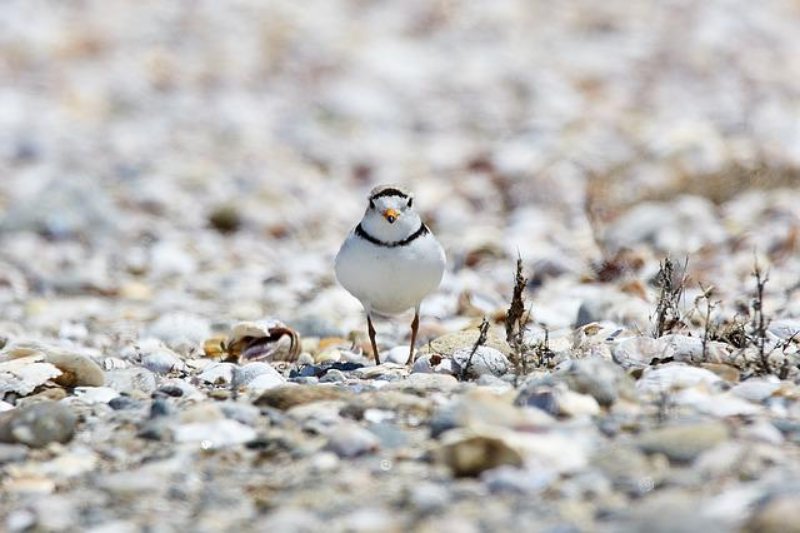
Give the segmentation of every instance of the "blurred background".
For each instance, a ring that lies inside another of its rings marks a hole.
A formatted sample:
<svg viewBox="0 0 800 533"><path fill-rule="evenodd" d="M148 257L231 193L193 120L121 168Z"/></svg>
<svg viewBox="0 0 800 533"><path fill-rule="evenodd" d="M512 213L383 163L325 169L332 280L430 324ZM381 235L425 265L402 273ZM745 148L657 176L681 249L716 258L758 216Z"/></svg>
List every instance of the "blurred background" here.
<svg viewBox="0 0 800 533"><path fill-rule="evenodd" d="M508 296L514 259L519 253L532 273L532 289L545 290L562 279L592 281L620 250L637 249L642 261L620 258L622 272L669 253L694 256L699 278L729 276L733 288L750 273L754 250L776 264L774 279L795 276L800 211L800 1L786 0L548 2L523 0L447 1L285 0L213 2L4 0L0 6L0 293L3 319L46 329L80 318L147 323L167 312L187 311L219 320L277 315L302 323L318 320L317 329L357 327L361 308L333 283L331 263L341 241L362 215L366 192L377 183L399 182L415 190L418 206L448 249L451 273L428 311L443 318L464 310L464 293L480 308L493 309ZM571 324L582 299L553 288L564 308L543 309L540 319L557 327Z"/></svg>

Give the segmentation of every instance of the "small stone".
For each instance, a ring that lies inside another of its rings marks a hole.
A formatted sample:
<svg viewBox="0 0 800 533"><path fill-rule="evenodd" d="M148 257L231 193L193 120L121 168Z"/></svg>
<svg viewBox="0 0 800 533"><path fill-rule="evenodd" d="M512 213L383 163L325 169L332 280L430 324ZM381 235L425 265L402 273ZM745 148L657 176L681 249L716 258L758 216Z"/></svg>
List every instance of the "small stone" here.
<svg viewBox="0 0 800 533"><path fill-rule="evenodd" d="M213 363L209 365L200 373L199 378L207 383L215 385L230 385L233 381L234 371L236 364L223 362L224 363Z"/></svg>
<svg viewBox="0 0 800 533"><path fill-rule="evenodd" d="M260 393L268 389L284 385L286 384L286 380L270 363L254 362L234 369L234 388L243 385L247 391L255 393Z"/></svg>
<svg viewBox="0 0 800 533"><path fill-rule="evenodd" d="M140 406L142 403L128 396L121 395L109 401L109 405L112 409L116 410L120 410L136 408Z"/></svg>
<svg viewBox="0 0 800 533"><path fill-rule="evenodd" d="M47 401L5 412L0 414L0 442L19 443L35 448L41 448L52 442L65 443L72 439L78 418L70 409L59 403Z"/></svg>
<svg viewBox="0 0 800 533"><path fill-rule="evenodd" d="M76 387L73 392L83 403L92 404L106 404L120 395L119 392L109 387Z"/></svg>
<svg viewBox="0 0 800 533"><path fill-rule="evenodd" d="M391 363L405 365L408 359L410 347L408 346L397 346L387 351L381 352L381 363Z"/></svg>
<svg viewBox="0 0 800 533"><path fill-rule="evenodd" d="M17 462L23 460L28 456L29 448L23 445L17 444L0 443L0 465L8 463Z"/></svg>
<svg viewBox="0 0 800 533"><path fill-rule="evenodd" d="M184 369L185 365L180 357L174 352L166 348L164 348L148 354L142 357L142 366L155 373L163 375L175 371Z"/></svg>
<svg viewBox="0 0 800 533"><path fill-rule="evenodd" d="M347 377L342 371L335 369L329 369L320 379L320 383L341 383L346 381Z"/></svg>
<svg viewBox="0 0 800 533"><path fill-rule="evenodd" d="M454 374L459 376L465 374L469 377L475 378L484 375L502 376L510 371L511 367L509 360L503 353L496 349L488 346L480 346L473 352L472 348L464 348L455 350L452 357Z"/></svg>
<svg viewBox="0 0 800 533"><path fill-rule="evenodd" d="M328 441L327 448L341 457L349 458L373 452L379 448L380 442L377 436L368 430L354 423L339 423L328 435Z"/></svg>
<svg viewBox="0 0 800 533"><path fill-rule="evenodd" d="M447 488L439 484L425 481L415 484L409 491L408 498L408 503L418 511L424 513L430 513L438 511L445 508L451 501L450 493Z"/></svg>
<svg viewBox="0 0 800 533"><path fill-rule="evenodd" d="M469 330L460 331L444 335L435 339L421 348L421 353L434 353L450 358L459 349L471 349L475 344L479 336L479 331L477 327ZM490 329L487 335L487 342L483 345L497 350L507 356L512 353L512 349L505 340L504 335L501 335L498 330Z"/></svg>
<svg viewBox="0 0 800 533"><path fill-rule="evenodd" d="M209 223L212 227L221 233L232 233L238 230L242 223L241 217L235 205L231 204L216 207L208 216Z"/></svg>
<svg viewBox="0 0 800 533"><path fill-rule="evenodd" d="M129 368L127 369L114 370L106 372L106 386L125 394L132 395L138 393L142 393L148 396L156 389L156 379L153 373L143 368Z"/></svg>
<svg viewBox="0 0 800 533"><path fill-rule="evenodd" d="M490 492L497 493L536 494L541 492L558 479L558 472L547 468L539 468L534 470L518 468L504 465L481 473L481 479L489 488Z"/></svg>
<svg viewBox="0 0 800 533"><path fill-rule="evenodd" d="M779 492L764 499L757 507L751 518L744 527L744 531L751 533L800 533L800 493L794 491L785 493Z"/></svg>
<svg viewBox="0 0 800 533"><path fill-rule="evenodd" d="M636 441L639 448L646 453L661 453L667 456L671 461L680 462L690 462L705 451L726 441L729 437L729 430L725 424L717 422L710 422L671 426L650 430L640 435Z"/></svg>
<svg viewBox="0 0 800 533"><path fill-rule="evenodd" d="M210 422L182 424L176 427L174 435L176 442L198 442L203 449L215 449L248 442L255 439L256 433L253 428L231 419L223 419Z"/></svg>
<svg viewBox="0 0 800 533"><path fill-rule="evenodd" d="M260 417L260 410L251 404L231 402L222 402L219 407L225 417L250 426L254 426L258 421Z"/></svg>
<svg viewBox="0 0 800 533"><path fill-rule="evenodd" d="M344 400L353 397L353 394L330 386L314 385L286 385L266 390L253 402L255 405L272 407L283 410L300 405L322 401L339 400Z"/></svg>
<svg viewBox="0 0 800 533"><path fill-rule="evenodd" d="M163 341L167 346L181 353L187 353L193 349L202 346L204 340L210 336L211 329L207 319L188 313L178 312L161 316L158 320L149 327L148 334Z"/></svg>
<svg viewBox="0 0 800 533"><path fill-rule="evenodd" d="M636 384L636 388L642 393L657 394L670 393L678 390L701 385L708 387L718 386L722 381L720 377L708 370L679 363L673 363L645 369L643 374Z"/></svg>
<svg viewBox="0 0 800 533"><path fill-rule="evenodd" d="M450 468L455 476L476 476L487 470L503 465L509 465L517 467L523 465L523 458L519 451L512 447L503 439L495 436L476 434L463 430L451 430L443 436L443 444L433 452L436 460Z"/></svg>
<svg viewBox="0 0 800 533"><path fill-rule="evenodd" d="M620 366L610 361L595 357L584 359L570 359L563 368L559 368L558 373L571 389L579 393L592 395L602 407L610 407L621 395L629 397L634 395L634 382L624 371Z"/></svg>
<svg viewBox="0 0 800 533"><path fill-rule="evenodd" d="M458 380L454 376L441 374L411 374L405 380L394 382L390 384L391 388L408 389L419 391L450 391L459 386Z"/></svg>

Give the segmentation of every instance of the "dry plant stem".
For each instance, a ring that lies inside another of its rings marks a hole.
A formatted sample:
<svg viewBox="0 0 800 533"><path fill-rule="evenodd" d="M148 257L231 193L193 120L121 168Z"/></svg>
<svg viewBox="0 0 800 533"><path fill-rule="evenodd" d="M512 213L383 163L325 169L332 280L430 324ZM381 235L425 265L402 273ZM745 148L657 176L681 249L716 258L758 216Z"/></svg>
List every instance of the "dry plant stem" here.
<svg viewBox="0 0 800 533"><path fill-rule="evenodd" d="M524 342L525 326L530 318L530 309L526 310L523 297L527 281L523 273L523 263L519 256L516 262L515 278L511 302L505 318L506 338L514 353L513 363L515 367L515 384L519 377L527 374L527 359L526 355L527 347Z"/></svg>
<svg viewBox="0 0 800 533"><path fill-rule="evenodd" d="M752 276L756 279L756 289L754 299L752 304L753 312L752 325L755 337L754 342L758 350L760 365L763 372L768 374L772 372L769 360L769 353L766 352L766 345L768 321L764 313L764 292L766 284L769 279L769 275L761 270L760 266L756 260Z"/></svg>
<svg viewBox="0 0 800 533"><path fill-rule="evenodd" d="M473 347L466 363L461 373L461 380L465 380L469 373L472 364L472 360L479 347L486 343L489 327L489 323L485 316L483 317L482 322L479 328L479 335Z"/></svg>
<svg viewBox="0 0 800 533"><path fill-rule="evenodd" d="M705 310L704 331L702 343L702 357L705 362L707 355L708 342L711 338L713 333L712 329L711 318L712 313L719 303L720 302L712 302L710 299L713 293L713 286L706 288L701 283L700 288L702 292L702 298L704 299L706 306Z"/></svg>
<svg viewBox="0 0 800 533"><path fill-rule="evenodd" d="M680 323L679 304L684 291L686 279L686 269L688 265L688 256L685 261L680 279L676 283L674 263L668 255L661 264L656 278L656 282L659 289L659 295L656 310L656 322L654 336L658 338L669 332Z"/></svg>
<svg viewBox="0 0 800 533"><path fill-rule="evenodd" d="M513 346L518 339L522 328L521 321L525 313L523 294L527 281L523 274L523 267L521 258L518 258L516 264L515 280L512 298L510 305L505 318L505 326L507 341Z"/></svg>

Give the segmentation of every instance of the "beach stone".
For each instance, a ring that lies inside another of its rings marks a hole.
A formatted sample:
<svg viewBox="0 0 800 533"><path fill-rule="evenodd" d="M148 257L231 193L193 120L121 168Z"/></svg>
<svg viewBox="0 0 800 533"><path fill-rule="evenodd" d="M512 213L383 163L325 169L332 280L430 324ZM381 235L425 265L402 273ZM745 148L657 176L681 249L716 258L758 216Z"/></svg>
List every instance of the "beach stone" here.
<svg viewBox="0 0 800 533"><path fill-rule="evenodd" d="M106 404L120 395L119 392L109 387L76 387L73 392L76 397L85 403L92 404Z"/></svg>
<svg viewBox="0 0 800 533"><path fill-rule="evenodd" d="M349 458L355 457L376 451L380 445L380 440L374 433L354 423L343 422L335 426L328 435L327 449L335 453L340 457Z"/></svg>
<svg viewBox="0 0 800 533"><path fill-rule="evenodd" d="M477 327L472 329L446 334L437 338L426 344L420 349L421 353L434 353L451 358L458 349L471 349L475 344L479 336L479 331ZM505 356L509 356L513 351L506 341L503 334L494 329L490 329L487 335L487 340L484 345L499 351Z"/></svg>
<svg viewBox="0 0 800 533"><path fill-rule="evenodd" d="M164 314L148 327L148 335L156 338L165 343L168 347L181 353L187 353L193 349L201 347L205 339L211 336L211 329L207 320L199 316L182 312Z"/></svg>
<svg viewBox="0 0 800 533"><path fill-rule="evenodd" d="M185 365L183 361L177 354L166 348L162 348L153 352L147 354L142 357L142 366L147 369L157 374L165 375L171 372L185 369Z"/></svg>
<svg viewBox="0 0 800 533"><path fill-rule="evenodd" d="M271 364L263 362L252 362L240 367L238 366L233 367L232 386L235 388L244 387L248 392L259 393L270 388L286 384L286 380Z"/></svg>
<svg viewBox="0 0 800 533"><path fill-rule="evenodd" d="M800 533L800 493L792 490L785 493L777 493L768 496L761 501L744 527L744 531L751 533Z"/></svg>
<svg viewBox="0 0 800 533"><path fill-rule="evenodd" d="M142 393L148 395L155 391L156 387L156 376L150 371L143 368L128 368L126 369L112 370L106 372L106 386L124 394L133 395Z"/></svg>
<svg viewBox="0 0 800 533"><path fill-rule="evenodd" d="M728 428L725 424L718 422L708 422L669 426L647 431L638 436L636 443L639 448L646 453L661 453L667 456L671 461L680 462L691 462L705 451L726 441L730 436Z"/></svg>
<svg viewBox="0 0 800 533"><path fill-rule="evenodd" d="M220 448L249 442L256 438L256 433L254 429L233 419L222 419L209 422L197 422L179 425L175 428L174 437L176 442L191 443L199 442L204 449Z"/></svg>
<svg viewBox="0 0 800 533"><path fill-rule="evenodd" d="M467 430L455 429L442 436L442 445L433 452L436 461L450 468L456 477L476 476L487 470L503 465L508 465L519 467L523 465L523 456L504 439L496 436L473 433Z"/></svg>
<svg viewBox="0 0 800 533"><path fill-rule="evenodd" d="M212 363L205 368L198 376L204 382L215 385L229 385L233 382L234 376L234 372L237 367L238 366L232 363L223 362L219 363Z"/></svg>
<svg viewBox="0 0 800 533"><path fill-rule="evenodd" d="M527 469L504 465L483 472L480 477L492 493L507 493L531 495L540 493L558 479L558 472L547 468Z"/></svg>
<svg viewBox="0 0 800 533"><path fill-rule="evenodd" d="M454 374L458 376L465 372L472 378L476 378L484 375L503 376L511 370L511 365L508 359L503 353L496 349L486 346L480 346L472 355L472 348L464 348L455 350L452 356Z"/></svg>
<svg viewBox="0 0 800 533"><path fill-rule="evenodd" d="M425 514L435 512L443 509L451 502L451 495L447 488L439 484L427 481L423 481L414 485L409 491L407 498L408 503L418 511Z"/></svg>
<svg viewBox="0 0 800 533"><path fill-rule="evenodd" d="M564 366L559 368L556 375L564 380L569 387L576 392L591 395L602 407L609 407L618 400L621 395L630 398L635 394L635 387L634 382L618 364L597 357L593 358L569 360Z"/></svg>
<svg viewBox="0 0 800 533"><path fill-rule="evenodd" d="M411 374L405 380L394 382L390 384L391 388L404 390L427 391L451 391L459 385L458 380L453 376L442 374L424 374Z"/></svg>
<svg viewBox="0 0 800 533"><path fill-rule="evenodd" d="M77 423L77 417L71 410L60 403L46 401L32 405L0 413L0 442L24 444L33 448L41 448L52 442L65 443L72 439Z"/></svg>
<svg viewBox="0 0 800 533"><path fill-rule="evenodd" d="M718 375L708 370L679 363L674 363L646 369L636 384L637 390L642 393L655 394L670 393L678 390L701 385L712 388L721 384L722 380Z"/></svg>

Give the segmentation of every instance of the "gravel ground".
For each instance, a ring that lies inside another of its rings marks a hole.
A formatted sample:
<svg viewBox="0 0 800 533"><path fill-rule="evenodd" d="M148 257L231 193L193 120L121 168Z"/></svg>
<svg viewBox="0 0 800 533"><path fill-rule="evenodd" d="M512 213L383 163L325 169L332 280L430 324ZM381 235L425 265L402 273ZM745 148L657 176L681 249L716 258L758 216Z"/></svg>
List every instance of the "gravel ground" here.
<svg viewBox="0 0 800 533"><path fill-rule="evenodd" d="M800 22L798 1L610 2L448 1L162 2L8 0L0 10L0 207L0 526L6 531L464 531L790 531L800 523ZM448 268L440 289L423 303L418 361L406 368L410 315L376 323L385 363L373 365L361 307L334 280L332 262L341 241L362 215L367 190L390 181L412 188L418 208L447 251ZM508 336L505 326L520 258L524 312ZM483 317L488 323L487 342L476 344Z"/></svg>

